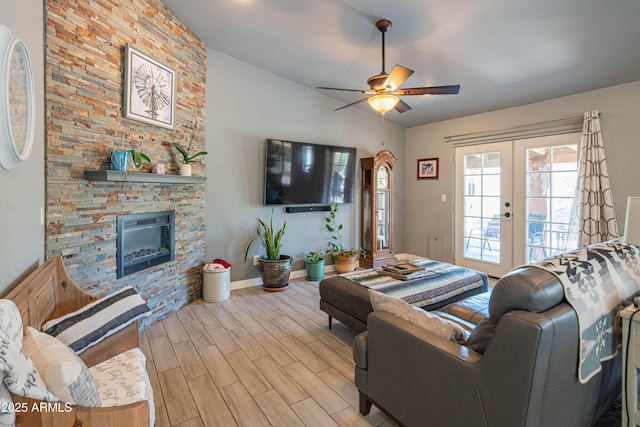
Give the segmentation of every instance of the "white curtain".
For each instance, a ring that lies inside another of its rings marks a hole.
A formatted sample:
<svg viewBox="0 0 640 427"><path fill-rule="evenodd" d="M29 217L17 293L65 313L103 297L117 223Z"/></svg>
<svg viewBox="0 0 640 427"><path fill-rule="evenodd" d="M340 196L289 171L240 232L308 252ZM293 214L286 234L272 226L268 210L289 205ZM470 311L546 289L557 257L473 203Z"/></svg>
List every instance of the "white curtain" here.
<svg viewBox="0 0 640 427"><path fill-rule="evenodd" d="M575 235L575 239L567 239L576 243L579 247L610 240L619 237L618 227L615 215L613 197L609 182L609 177L602 136L599 114L598 110L592 110L584 113L583 135L581 141L577 188L570 227L570 233Z"/></svg>

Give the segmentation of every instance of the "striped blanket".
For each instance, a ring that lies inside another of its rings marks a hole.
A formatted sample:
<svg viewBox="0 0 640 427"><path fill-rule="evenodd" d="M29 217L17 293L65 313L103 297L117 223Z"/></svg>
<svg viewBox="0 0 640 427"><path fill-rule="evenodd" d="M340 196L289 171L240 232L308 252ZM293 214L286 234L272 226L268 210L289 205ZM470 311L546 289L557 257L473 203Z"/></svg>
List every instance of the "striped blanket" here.
<svg viewBox="0 0 640 427"><path fill-rule="evenodd" d="M418 307L424 307L453 297L469 290L488 285L488 278L485 274L450 264L426 259L411 260L410 263L426 268L424 274L419 277L408 280L402 280L380 274L374 269L360 270L343 274L341 276L369 288L390 296L398 298L409 304Z"/></svg>
<svg viewBox="0 0 640 427"><path fill-rule="evenodd" d="M564 287L565 297L577 314L580 334L580 348L578 372L579 382L585 383L601 370L601 362L614 357L621 342L621 323L619 312L627 304L624 300L640 292L640 252L638 248L619 239L588 246L544 260L531 266L545 270L556 276Z"/></svg>

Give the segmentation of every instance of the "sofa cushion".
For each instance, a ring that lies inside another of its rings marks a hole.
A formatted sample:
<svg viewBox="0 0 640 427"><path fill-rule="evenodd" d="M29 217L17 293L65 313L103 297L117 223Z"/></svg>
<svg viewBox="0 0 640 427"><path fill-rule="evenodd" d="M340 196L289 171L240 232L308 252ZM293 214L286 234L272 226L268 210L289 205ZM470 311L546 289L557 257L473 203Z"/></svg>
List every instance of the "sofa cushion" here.
<svg viewBox="0 0 640 427"><path fill-rule="evenodd" d="M496 324L490 322L489 318L485 316L476 326L465 343L465 345L478 353L483 354L492 339L495 332Z"/></svg>
<svg viewBox="0 0 640 427"><path fill-rule="evenodd" d="M120 290L83 307L76 311L59 318L51 320L44 324L42 328L45 333L56 337L73 349L76 353L80 353L127 326L140 318L151 314L149 307L137 292L129 285Z"/></svg>
<svg viewBox="0 0 640 427"><path fill-rule="evenodd" d="M23 349L33 361L40 375L50 391L58 397L61 401L82 406L95 407L101 406L97 386L86 365L71 349L59 340L47 334L38 331L28 326L24 338Z"/></svg>
<svg viewBox="0 0 640 427"><path fill-rule="evenodd" d="M476 325L489 314L489 303L491 294L491 290L483 293L469 297L459 301L449 304L439 310L444 312L470 323Z"/></svg>
<svg viewBox="0 0 640 427"><path fill-rule="evenodd" d="M434 311L429 311L429 313L436 315L443 319L451 321L457 324L470 333L475 329L476 325L472 323L462 319L456 316L443 311L436 310Z"/></svg>
<svg viewBox="0 0 640 427"><path fill-rule="evenodd" d="M535 313L541 313L559 304L564 298L564 290L557 278L550 273L535 267L520 267L511 271L500 279L493 288L489 306L489 313L490 321L495 324L508 312L512 310L523 310Z"/></svg>
<svg viewBox="0 0 640 427"><path fill-rule="evenodd" d="M443 319L436 315L406 303L400 299L389 296L369 289L369 295L374 311L386 311L442 337L458 343L464 343L467 338L467 333L462 327L455 323L448 320Z"/></svg>

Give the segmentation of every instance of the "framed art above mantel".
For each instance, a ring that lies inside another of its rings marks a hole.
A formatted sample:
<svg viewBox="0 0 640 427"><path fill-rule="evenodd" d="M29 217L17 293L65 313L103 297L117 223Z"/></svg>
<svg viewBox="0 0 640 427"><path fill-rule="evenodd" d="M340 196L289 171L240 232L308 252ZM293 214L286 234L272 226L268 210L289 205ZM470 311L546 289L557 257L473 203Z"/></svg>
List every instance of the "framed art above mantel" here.
<svg viewBox="0 0 640 427"><path fill-rule="evenodd" d="M139 50L128 43L125 47L124 87L123 109L125 118L132 119L170 129L175 129L176 95L176 74L175 70Z"/></svg>

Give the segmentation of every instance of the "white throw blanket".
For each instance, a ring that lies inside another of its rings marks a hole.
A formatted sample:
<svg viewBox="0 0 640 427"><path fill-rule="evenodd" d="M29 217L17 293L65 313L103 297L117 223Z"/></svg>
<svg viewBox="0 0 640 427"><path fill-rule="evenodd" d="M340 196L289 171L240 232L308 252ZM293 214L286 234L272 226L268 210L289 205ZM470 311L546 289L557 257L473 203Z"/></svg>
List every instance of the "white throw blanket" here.
<svg viewBox="0 0 640 427"><path fill-rule="evenodd" d="M614 357L621 342L621 324L619 312L626 305L625 300L640 291L640 252L637 246L627 244L619 239L585 247L553 257L532 265L554 274L563 285L566 299L576 312L578 317L580 336L580 357L578 369L578 377L581 383L585 383L601 370L601 362Z"/></svg>

